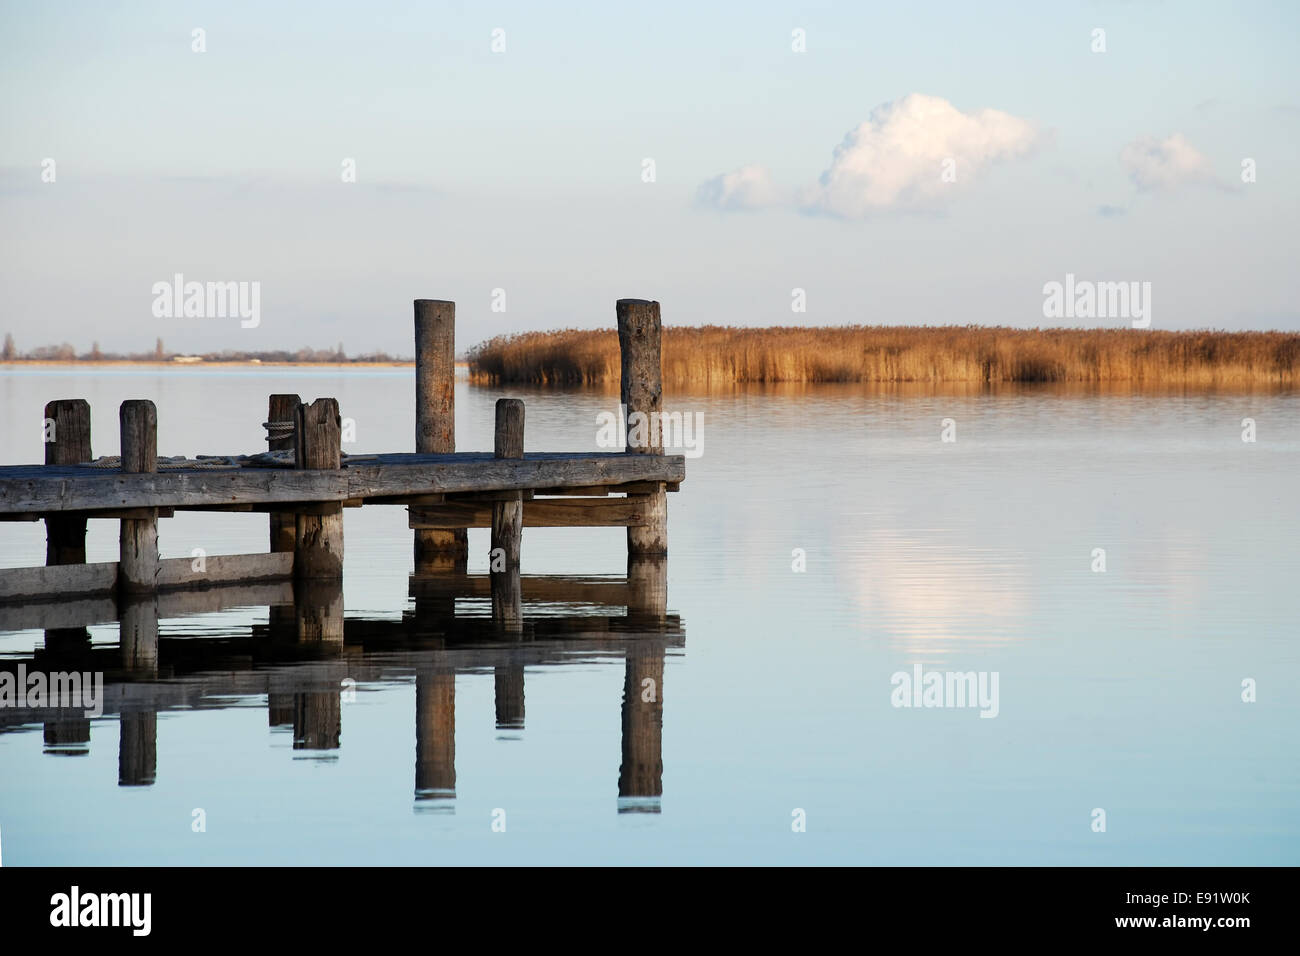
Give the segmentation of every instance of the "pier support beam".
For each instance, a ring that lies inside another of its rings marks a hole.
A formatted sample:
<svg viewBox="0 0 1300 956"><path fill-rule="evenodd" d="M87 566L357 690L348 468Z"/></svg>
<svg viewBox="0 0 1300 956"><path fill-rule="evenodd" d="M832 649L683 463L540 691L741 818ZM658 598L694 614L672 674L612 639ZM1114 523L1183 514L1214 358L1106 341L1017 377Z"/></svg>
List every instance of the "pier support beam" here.
<svg viewBox="0 0 1300 956"><path fill-rule="evenodd" d="M295 449L294 427L296 422L296 411L301 402L300 396L293 394L273 394L269 397L268 410L268 451L286 451ZM270 552L290 552L294 550L296 537L296 515L292 512L271 512L269 516Z"/></svg>
<svg viewBox="0 0 1300 956"><path fill-rule="evenodd" d="M627 453L663 455L660 417L662 412L661 326L659 302L634 299L619 299L615 305L621 358L621 400L627 415ZM656 490L642 497L645 524L627 528L628 556L667 555L667 509L665 488L661 482Z"/></svg>
<svg viewBox="0 0 1300 956"><path fill-rule="evenodd" d="M150 592L156 590L160 562L157 531L157 508L143 509L147 517L120 520L120 557L118 579L119 594ZM157 412L154 403L148 400L127 400L120 407L121 469L122 473L157 473Z"/></svg>
<svg viewBox="0 0 1300 956"><path fill-rule="evenodd" d="M87 401L80 399L50 401L45 407L45 465L68 465L88 462L92 459L90 407ZM47 544L46 565L84 564L86 560L85 541L87 522L85 517L70 516L46 518Z"/></svg>
<svg viewBox="0 0 1300 956"><path fill-rule="evenodd" d="M414 301L416 368L416 452L423 454L449 454L455 451L454 389L455 385L455 302L420 299ZM443 570L464 573L468 550L466 529L449 530L414 530L414 567L417 574Z"/></svg>
<svg viewBox="0 0 1300 956"><path fill-rule="evenodd" d="M520 575L521 544L523 521L523 505L521 492L515 491L508 499L495 501L492 506L491 546L489 567L494 620L508 630L520 630L522 626L522 599ZM495 457L499 459L519 459L523 457L525 408L521 399L498 399L495 408Z"/></svg>
<svg viewBox="0 0 1300 956"><path fill-rule="evenodd" d="M298 579L342 579L344 550L342 506L336 505L319 514L297 514L294 555L294 577ZM321 398L310 404L302 404L297 407L295 433L296 467L301 470L338 470L341 466L341 423L337 399Z"/></svg>

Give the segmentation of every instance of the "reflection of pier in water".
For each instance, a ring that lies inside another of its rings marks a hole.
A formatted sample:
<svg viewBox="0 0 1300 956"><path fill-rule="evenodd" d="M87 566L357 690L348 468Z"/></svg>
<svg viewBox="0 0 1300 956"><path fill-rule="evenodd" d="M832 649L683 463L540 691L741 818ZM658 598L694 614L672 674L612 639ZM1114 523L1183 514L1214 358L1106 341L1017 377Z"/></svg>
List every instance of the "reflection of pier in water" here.
<svg viewBox="0 0 1300 956"><path fill-rule="evenodd" d="M119 715L119 785L151 785L157 776L157 720L159 712L243 705L250 696L266 695L269 726L291 728L293 749L326 760L343 745L344 699L369 685L414 681L416 745L414 784L417 807L448 809L455 794L455 695L457 674L494 675L497 729L520 732L525 724L525 669L607 657L625 658L621 759L618 777L619 811L657 811L662 788L663 670L667 649L685 646L680 619L666 613L665 558L630 558L627 578L467 575L462 564L409 577L411 604L399 620L344 618L341 587L335 582L282 583L152 595L118 606L111 598L0 608L0 632L42 627L46 642L29 658L0 660L0 671L104 673L103 713ZM45 752L54 756L89 753L92 720L80 709L49 707L0 708L0 732L29 729L43 723ZM176 621L160 631L159 622L229 608L268 605L268 622L217 634ZM120 644L92 646L88 626L120 619Z"/></svg>

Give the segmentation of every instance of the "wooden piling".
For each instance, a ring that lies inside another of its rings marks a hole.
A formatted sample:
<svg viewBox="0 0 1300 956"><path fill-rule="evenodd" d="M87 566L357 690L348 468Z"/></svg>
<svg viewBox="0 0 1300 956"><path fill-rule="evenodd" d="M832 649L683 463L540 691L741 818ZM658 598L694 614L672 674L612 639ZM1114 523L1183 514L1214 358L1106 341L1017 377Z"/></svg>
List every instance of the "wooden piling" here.
<svg viewBox="0 0 1300 956"><path fill-rule="evenodd" d="M296 411L302 400L297 394L271 394L268 403L268 451L294 450L295 444L293 430L296 420ZM290 552L294 550L296 537L296 515L292 512L271 512L269 516L270 552Z"/></svg>
<svg viewBox="0 0 1300 956"><path fill-rule="evenodd" d="M295 523L294 576L298 579L341 579L343 574L343 518L341 505L329 505L315 510L321 513L297 514ZM301 470L338 470L341 466L341 423L337 401L332 398L321 398L310 404L300 404L295 411L295 433L296 467Z"/></svg>
<svg viewBox="0 0 1300 956"><path fill-rule="evenodd" d="M522 595L520 579L521 542L523 522L523 505L521 492L516 491L507 494L492 504L490 571L494 619L508 630L519 630L522 625ZM518 459L523 457L525 408L521 399L498 399L495 408L495 457L499 459Z"/></svg>
<svg viewBox="0 0 1300 956"><path fill-rule="evenodd" d="M118 575L118 593L150 592L156 590L159 562L156 508L142 509L144 517L120 520L120 557ZM148 400L127 400L120 405L121 471L126 474L157 472L157 412L154 403Z"/></svg>
<svg viewBox="0 0 1300 956"><path fill-rule="evenodd" d="M634 299L619 299L615 305L621 358L621 401L627 417L627 453L663 455L660 417L662 410L661 325L659 302ZM656 490L638 498L644 509L644 524L627 528L628 556L667 554L667 517L666 490L660 482Z"/></svg>
<svg viewBox="0 0 1300 956"><path fill-rule="evenodd" d="M454 387L455 383L455 303L450 301L419 299L414 301L414 316L416 368L416 452L423 454L449 454L455 451ZM467 532L463 529L448 530L414 530L414 564L416 573L446 570L463 572L468 549Z"/></svg>
<svg viewBox="0 0 1300 956"><path fill-rule="evenodd" d="M50 401L45 407L46 432L45 465L70 465L91 461L91 429L90 408L87 401L80 399ZM85 517L70 516L46 518L47 540L46 565L85 564L85 540L87 522Z"/></svg>

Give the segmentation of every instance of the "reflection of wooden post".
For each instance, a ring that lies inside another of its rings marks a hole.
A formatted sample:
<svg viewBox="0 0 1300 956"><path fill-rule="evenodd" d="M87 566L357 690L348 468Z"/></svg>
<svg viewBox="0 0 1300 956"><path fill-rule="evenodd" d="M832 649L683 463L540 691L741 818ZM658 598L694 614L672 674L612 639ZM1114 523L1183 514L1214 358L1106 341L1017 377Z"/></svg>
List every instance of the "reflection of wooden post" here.
<svg viewBox="0 0 1300 956"><path fill-rule="evenodd" d="M344 615L343 592L341 582L334 580L319 580L307 581L299 580L294 586L296 631L298 644L322 643L342 646L344 642Z"/></svg>
<svg viewBox="0 0 1300 956"><path fill-rule="evenodd" d="M506 499L493 502L491 535L490 580L494 620L508 630L520 630L522 626L522 602L520 570L523 506L521 492L515 491ZM495 435L495 458L519 459L523 457L525 407L519 399L498 399L496 406Z"/></svg>
<svg viewBox="0 0 1300 956"><path fill-rule="evenodd" d="M297 692L293 694L294 711L293 720L293 750L339 750L341 738L341 695L338 690Z"/></svg>
<svg viewBox="0 0 1300 956"><path fill-rule="evenodd" d="M455 385L455 302L422 299L414 301L416 369L416 452L422 454L449 454L455 451L454 389ZM455 569L456 560L468 554L466 529L452 530L414 530L414 565L416 573Z"/></svg>
<svg viewBox="0 0 1300 956"><path fill-rule="evenodd" d="M157 509L142 509L145 517L120 520L120 558L118 580L119 593L155 591L159 564L157 525ZM121 448L121 473L155 473L157 469L157 414L154 402L147 400L129 400L122 403L120 410Z"/></svg>
<svg viewBox="0 0 1300 956"><path fill-rule="evenodd" d="M619 798L658 797L662 795L662 738L664 653L662 647L648 642L637 642L627 648L622 716L622 761L619 780ZM659 812L658 802L630 804L619 811Z"/></svg>
<svg viewBox="0 0 1300 956"><path fill-rule="evenodd" d="M123 669L144 676L156 675L158 664L158 607L156 595L145 595L123 601L120 610L120 649Z"/></svg>
<svg viewBox="0 0 1300 956"><path fill-rule="evenodd" d="M297 394L273 394L269 397L268 410L268 451L294 450L295 445L293 430L296 420L296 409L302 402ZM269 517L271 552L289 552L294 550L296 534L296 518L293 512L270 512Z"/></svg>
<svg viewBox="0 0 1300 956"><path fill-rule="evenodd" d="M658 302L622 298L615 304L621 357L621 400L627 415L627 453L659 455L663 453L660 419L662 408L661 332L660 306ZM627 528L628 555L667 554L667 513L665 488L661 482L656 491L644 496L645 525Z"/></svg>
<svg viewBox="0 0 1300 956"><path fill-rule="evenodd" d="M90 720L82 715L47 721L43 724L44 753L65 756L81 756L89 753L90 730Z"/></svg>
<svg viewBox="0 0 1300 956"><path fill-rule="evenodd" d="M157 750L157 711L122 711L119 716L120 739L119 744L119 786L143 786L152 785L156 778Z"/></svg>
<svg viewBox="0 0 1300 956"><path fill-rule="evenodd" d="M415 783L416 799L454 798L456 781L455 764L455 671L449 668L421 665L416 668L416 761Z"/></svg>
<svg viewBox="0 0 1300 956"><path fill-rule="evenodd" d="M268 726L273 727L292 725L295 712L295 706L292 692L268 691Z"/></svg>
<svg viewBox="0 0 1300 956"><path fill-rule="evenodd" d="M53 428L45 445L45 465L68 465L89 462L92 458L90 436L90 407L84 399L52 401L45 406L46 429ZM85 550L86 518L78 516L52 517L46 519L47 541L46 565L82 564L86 559Z"/></svg>
<svg viewBox="0 0 1300 956"><path fill-rule="evenodd" d="M495 666L494 670L496 729L522 729L524 725L525 708L524 695L524 667L521 662Z"/></svg>
<svg viewBox="0 0 1300 956"><path fill-rule="evenodd" d="M647 623L665 621L667 605L667 558L662 556L643 556L629 555L627 567L627 609L629 617L643 620Z"/></svg>
<svg viewBox="0 0 1300 956"><path fill-rule="evenodd" d="M343 574L343 518L341 504L330 504L314 510L321 513L297 514L294 565L294 576L299 579L319 578L328 579L341 579ZM341 465L341 426L337 400L330 398L322 398L313 403L299 405L296 411L296 466L300 469L338 470Z"/></svg>

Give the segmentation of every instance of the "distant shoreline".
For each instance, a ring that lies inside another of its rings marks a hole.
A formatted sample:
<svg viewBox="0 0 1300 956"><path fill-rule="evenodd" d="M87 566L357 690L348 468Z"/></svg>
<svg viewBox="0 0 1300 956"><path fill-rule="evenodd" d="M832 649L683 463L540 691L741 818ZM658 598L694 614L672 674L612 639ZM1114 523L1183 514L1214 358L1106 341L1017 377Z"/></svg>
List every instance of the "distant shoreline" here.
<svg viewBox="0 0 1300 956"><path fill-rule="evenodd" d="M1123 328L1064 328L1030 329L977 326L860 326L782 327L666 326L662 338L662 382L665 387L682 388L774 383L948 384L1061 383L1183 387L1300 386L1300 332L1179 330ZM487 385L613 386L621 380L619 337L613 330L564 330L498 336L469 351L469 381Z"/></svg>

